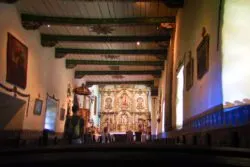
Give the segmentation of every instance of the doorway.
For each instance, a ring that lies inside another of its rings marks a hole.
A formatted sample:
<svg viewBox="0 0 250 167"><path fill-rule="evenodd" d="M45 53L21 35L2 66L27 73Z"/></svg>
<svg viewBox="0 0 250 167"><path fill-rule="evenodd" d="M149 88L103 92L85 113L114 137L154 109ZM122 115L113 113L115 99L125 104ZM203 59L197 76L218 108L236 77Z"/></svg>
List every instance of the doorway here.
<svg viewBox="0 0 250 167"><path fill-rule="evenodd" d="M176 127L177 129L181 129L183 125L183 98L184 82L184 65L182 65L177 75L177 86L176 103Z"/></svg>

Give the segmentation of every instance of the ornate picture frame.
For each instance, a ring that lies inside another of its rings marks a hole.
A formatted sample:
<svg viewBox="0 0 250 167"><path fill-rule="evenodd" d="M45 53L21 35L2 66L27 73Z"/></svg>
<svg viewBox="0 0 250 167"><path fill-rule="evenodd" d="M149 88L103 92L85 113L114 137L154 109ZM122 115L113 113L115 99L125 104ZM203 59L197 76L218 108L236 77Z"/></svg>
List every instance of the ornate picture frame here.
<svg viewBox="0 0 250 167"><path fill-rule="evenodd" d="M202 79L202 77L206 74L209 69L209 40L210 38L208 34L203 36L203 40L200 43L197 48L197 77L198 79Z"/></svg>
<svg viewBox="0 0 250 167"><path fill-rule="evenodd" d="M35 115L41 115L43 103L43 100L39 99L35 99L35 103L33 113Z"/></svg>
<svg viewBox="0 0 250 167"><path fill-rule="evenodd" d="M27 85L27 74L28 54L28 48L21 42L10 33L8 33L7 36L8 36L7 47L7 68L6 81L14 85L23 89L25 89Z"/></svg>
<svg viewBox="0 0 250 167"><path fill-rule="evenodd" d="M187 63L185 65L185 83L186 91L190 90L193 85L193 81L194 67L194 58L193 60L191 51L189 51L186 56L187 56Z"/></svg>

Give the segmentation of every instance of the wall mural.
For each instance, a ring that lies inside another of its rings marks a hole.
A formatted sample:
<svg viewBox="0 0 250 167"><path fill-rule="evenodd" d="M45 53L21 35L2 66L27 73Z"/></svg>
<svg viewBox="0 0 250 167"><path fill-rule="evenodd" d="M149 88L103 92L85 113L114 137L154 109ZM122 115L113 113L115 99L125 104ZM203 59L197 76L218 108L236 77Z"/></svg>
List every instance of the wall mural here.
<svg viewBox="0 0 250 167"><path fill-rule="evenodd" d="M100 89L101 99L101 115L100 119L101 123L100 125L102 130L105 126L109 128L111 132L125 132L129 130L136 131L146 130L149 124L150 114L148 110L148 97L149 89L145 87L136 87L136 85L129 85L125 86L119 85L113 86L105 86Z"/></svg>

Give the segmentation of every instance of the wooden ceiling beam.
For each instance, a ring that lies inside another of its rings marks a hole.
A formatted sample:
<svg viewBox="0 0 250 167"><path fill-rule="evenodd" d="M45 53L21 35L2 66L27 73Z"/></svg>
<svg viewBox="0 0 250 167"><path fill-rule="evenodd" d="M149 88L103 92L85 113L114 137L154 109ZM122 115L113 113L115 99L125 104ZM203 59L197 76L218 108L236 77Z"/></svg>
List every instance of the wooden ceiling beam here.
<svg viewBox="0 0 250 167"><path fill-rule="evenodd" d="M40 26L49 24L52 25L69 25L76 26L93 25L98 24L125 25L138 25L136 24L143 25L159 25L162 23L175 23L175 20L176 21L174 16L158 17L144 17L116 18L101 18L103 19L95 18L84 18L64 17L59 17L45 16L39 15L25 14L21 14L21 16L22 24L25 29L32 30L38 29Z"/></svg>
<svg viewBox="0 0 250 167"><path fill-rule="evenodd" d="M184 5L184 0L163 0L163 2L167 7L172 8L182 8Z"/></svg>
<svg viewBox="0 0 250 167"><path fill-rule="evenodd" d="M165 41L169 42L170 38L170 35L172 31L170 28L167 32L168 35L156 36L89 36L69 35L55 35L45 34L41 34L41 42L42 46L48 47L52 47L56 45L59 42L66 42L64 41L71 42L138 42L136 41L145 42L161 42Z"/></svg>
<svg viewBox="0 0 250 167"><path fill-rule="evenodd" d="M10 4L15 3L19 0L0 0L0 3L7 3Z"/></svg>
<svg viewBox="0 0 250 167"><path fill-rule="evenodd" d="M88 81L86 82L86 86L91 87L89 86L96 85L115 85L128 84L132 84L145 85L151 87L155 86L154 85L154 81L153 80L149 80L147 81L102 81L98 82L94 81Z"/></svg>
<svg viewBox="0 0 250 167"><path fill-rule="evenodd" d="M150 55L155 56L157 55L162 57L166 57L167 53L167 49L131 49L133 50L126 49L128 50L110 49L107 50L103 49L83 49L65 48L56 48L55 51L55 57L58 58L62 58L67 54L83 54L83 57L85 53L86 54L91 56L91 54L117 54L132 55Z"/></svg>
<svg viewBox="0 0 250 167"><path fill-rule="evenodd" d="M161 70L150 70L148 71L75 71L75 78L81 78L86 75L147 75L160 76L161 74Z"/></svg>
<svg viewBox="0 0 250 167"><path fill-rule="evenodd" d="M109 61L91 60L80 60L70 59L66 59L66 68L70 68L69 69L76 67L78 65L112 65L110 66L115 65L113 66L121 65L138 66L158 66L162 67L163 70L164 66L164 61Z"/></svg>
<svg viewBox="0 0 250 167"><path fill-rule="evenodd" d="M158 1L156 0L116 0L116 2L125 2L123 3L132 2L153 2L158 3ZM79 1L84 2L82 1L87 2L97 2L95 1L103 2L104 0L60 0L65 2L70 1ZM107 2L112 2L115 0L105 0L106 3ZM164 0L160 0L160 2L162 1Z"/></svg>

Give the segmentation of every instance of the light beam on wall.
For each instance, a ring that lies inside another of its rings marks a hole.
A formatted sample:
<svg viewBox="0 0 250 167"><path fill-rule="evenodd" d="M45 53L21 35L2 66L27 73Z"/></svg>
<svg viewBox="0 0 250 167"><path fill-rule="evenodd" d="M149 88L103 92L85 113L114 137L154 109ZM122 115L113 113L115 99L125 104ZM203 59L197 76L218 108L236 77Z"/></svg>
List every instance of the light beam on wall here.
<svg viewBox="0 0 250 167"><path fill-rule="evenodd" d="M163 99L162 108L162 132L165 132L165 98Z"/></svg>
<svg viewBox="0 0 250 167"><path fill-rule="evenodd" d="M182 66L178 73L177 78L177 88L176 105L176 127L177 129L181 129L183 125L183 93L184 77L184 66Z"/></svg>
<svg viewBox="0 0 250 167"><path fill-rule="evenodd" d="M249 64L250 60L250 35L249 31L250 27L250 0L225 0L223 17L222 34L222 77L223 99L223 103L225 107L230 107L235 106L246 103L250 103L250 68Z"/></svg>

